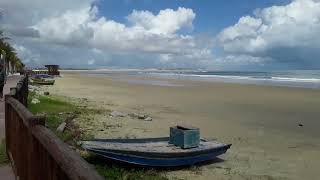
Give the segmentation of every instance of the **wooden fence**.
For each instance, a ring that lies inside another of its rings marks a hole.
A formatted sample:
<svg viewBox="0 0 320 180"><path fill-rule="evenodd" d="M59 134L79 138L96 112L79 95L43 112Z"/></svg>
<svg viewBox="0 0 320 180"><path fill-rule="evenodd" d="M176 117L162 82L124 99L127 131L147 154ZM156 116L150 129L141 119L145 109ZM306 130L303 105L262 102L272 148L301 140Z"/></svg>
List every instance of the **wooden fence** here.
<svg viewBox="0 0 320 180"><path fill-rule="evenodd" d="M12 97L16 99L25 106L27 107L28 90L28 76L23 76L18 82L16 86L17 87L14 87L10 88L10 94L8 96Z"/></svg>
<svg viewBox="0 0 320 180"><path fill-rule="evenodd" d="M10 94L6 95L5 100L5 114L6 142L7 154L11 161L13 169L17 179L24 180L102 180L103 178L96 172L94 168L81 158L76 152L71 149L63 142L54 135L50 130L45 127L45 117L34 116L27 108L28 82L27 77L23 77L18 83L16 88L12 88Z"/></svg>

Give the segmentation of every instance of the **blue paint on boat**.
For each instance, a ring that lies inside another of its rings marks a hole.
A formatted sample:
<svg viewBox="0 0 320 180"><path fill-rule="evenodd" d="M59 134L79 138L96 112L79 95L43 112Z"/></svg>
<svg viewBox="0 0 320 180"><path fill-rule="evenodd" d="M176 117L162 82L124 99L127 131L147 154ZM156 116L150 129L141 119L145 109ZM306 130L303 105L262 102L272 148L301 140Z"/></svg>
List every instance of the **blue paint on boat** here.
<svg viewBox="0 0 320 180"><path fill-rule="evenodd" d="M227 148L221 148L220 150L210 153L195 156L191 156L174 158L158 158L156 157L154 158L139 156L129 154L125 154L98 150L91 149L88 151L92 152L97 155L110 159L128 163L132 164L145 166L160 167L175 167L180 166L193 165L202 162L209 161L214 159L218 156L223 154L227 152Z"/></svg>
<svg viewBox="0 0 320 180"><path fill-rule="evenodd" d="M193 165L202 162L209 161L214 159L218 156L224 154L231 146L231 144L223 144L216 141L209 141L201 140L202 144L200 147L186 150L177 147L169 144L168 143L169 138L164 138L135 139L118 139L86 141L86 145L82 146L88 151L104 158L128 163L138 165L154 167L175 167L180 166ZM164 143L164 151L157 149L156 148L152 149L152 143L157 142ZM134 146L139 147L149 147L145 149L134 148ZM211 143L217 146L205 146ZM116 148L111 148L109 147L115 144L116 144Z"/></svg>

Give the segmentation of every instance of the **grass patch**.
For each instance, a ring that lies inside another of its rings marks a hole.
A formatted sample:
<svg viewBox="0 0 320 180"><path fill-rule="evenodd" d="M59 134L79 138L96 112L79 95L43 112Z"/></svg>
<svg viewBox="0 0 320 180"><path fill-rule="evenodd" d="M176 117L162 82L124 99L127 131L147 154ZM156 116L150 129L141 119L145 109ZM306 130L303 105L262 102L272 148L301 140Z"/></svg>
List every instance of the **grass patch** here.
<svg viewBox="0 0 320 180"><path fill-rule="evenodd" d="M57 132L56 130L59 125L67 119L67 116L71 114L79 116L84 115L83 117L90 115L111 113L109 110L88 107L86 103L80 102L78 106L76 103L70 103L69 101L56 97L48 96L44 96L30 92L28 99L28 106L29 110L34 114L40 114L44 113L47 118L46 122L46 126L56 134L59 138L65 142L74 146L77 147L76 141L81 140L93 138L90 134L86 134L85 132L79 132L79 128L75 126L69 127L63 132ZM154 170L147 170L139 168L128 168L125 166L119 165L115 165L109 166L106 164L115 164L113 163L107 163L103 160L96 161L91 158L84 157L89 163L94 165L99 174L100 174L107 179L116 180L120 179L123 180L168 180L165 176ZM33 98L36 98L41 102L37 104L32 104L31 102ZM68 122L68 126L70 126ZM0 156L1 159L1 153Z"/></svg>
<svg viewBox="0 0 320 180"><path fill-rule="evenodd" d="M67 141L72 141L73 139L73 135L71 131L66 130L62 133L56 131L57 127L63 122L66 120L67 113L74 112L77 110L77 107L69 102L48 96L44 96L33 93L30 93L28 99L28 109L34 114L43 114L47 117L46 122L46 126L51 130L61 139L66 142ZM38 99L41 102L36 104L31 103L32 99L35 99L34 98Z"/></svg>
<svg viewBox="0 0 320 180"><path fill-rule="evenodd" d="M9 164L10 161L9 160L7 157L6 152L5 141L3 140L1 140L0 145L0 167L5 165Z"/></svg>
<svg viewBox="0 0 320 180"><path fill-rule="evenodd" d="M73 141L87 139L93 136L84 132L80 132L78 127L72 122L67 122L68 126L63 133L56 130L60 124L66 121L71 120L79 116L84 115L103 113L103 110L99 109L85 107L82 103L81 106L70 102L65 99L59 98L57 97L40 95L33 92L30 92L28 99L28 109L34 114L44 114L46 117L46 126L51 130L61 139L65 142L69 142L73 144L76 143ZM40 103L34 104L30 102L35 98L40 101ZM70 119L73 115L74 117Z"/></svg>
<svg viewBox="0 0 320 180"><path fill-rule="evenodd" d="M105 179L116 180L120 179L123 180L166 180L168 179L164 176L159 175L159 173L153 170L129 170L119 167L115 166L109 167L107 166L97 165L95 166L99 174L100 173Z"/></svg>
<svg viewBox="0 0 320 180"><path fill-rule="evenodd" d="M67 102L54 98L45 96L37 95L33 93L31 93L29 97L29 110L34 113L39 113L56 114L62 112L69 112L75 110L75 106ZM36 104L32 104L31 101L33 97L38 97L36 98L40 100L40 103Z"/></svg>
<svg viewBox="0 0 320 180"><path fill-rule="evenodd" d="M89 163L94 164L96 169L100 175L102 175L105 179L116 180L168 180L168 179L163 173L163 171L156 170L148 168L148 169L142 167L132 166L123 163L119 163L111 160L109 161L104 160L98 157L90 155L89 155L84 158L89 162Z"/></svg>

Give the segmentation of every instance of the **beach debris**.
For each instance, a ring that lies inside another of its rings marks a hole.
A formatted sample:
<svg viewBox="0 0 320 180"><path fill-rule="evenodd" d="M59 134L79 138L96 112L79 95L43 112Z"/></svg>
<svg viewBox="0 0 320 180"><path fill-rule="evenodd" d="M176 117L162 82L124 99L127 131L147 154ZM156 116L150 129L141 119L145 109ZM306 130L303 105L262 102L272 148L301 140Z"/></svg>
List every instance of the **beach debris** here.
<svg viewBox="0 0 320 180"><path fill-rule="evenodd" d="M31 104L36 104L40 103L40 100L36 98L34 98L31 100Z"/></svg>
<svg viewBox="0 0 320 180"><path fill-rule="evenodd" d="M67 116L65 121L68 122L72 121L73 119L77 118L77 114L75 113L69 113L68 116Z"/></svg>
<svg viewBox="0 0 320 180"><path fill-rule="evenodd" d="M304 125L301 123L298 124L299 127L303 127Z"/></svg>
<svg viewBox="0 0 320 180"><path fill-rule="evenodd" d="M30 92L38 91L41 89L39 87L31 85L28 85L28 88Z"/></svg>
<svg viewBox="0 0 320 180"><path fill-rule="evenodd" d="M143 120L146 121L152 121L152 118L151 117L147 117Z"/></svg>
<svg viewBox="0 0 320 180"><path fill-rule="evenodd" d="M56 130L57 130L57 131L62 133L65 129L67 124L68 123L64 122L60 124Z"/></svg>
<svg viewBox="0 0 320 180"><path fill-rule="evenodd" d="M88 102L88 98L81 98L80 102L81 101L84 102Z"/></svg>
<svg viewBox="0 0 320 180"><path fill-rule="evenodd" d="M50 96L50 93L46 91L45 93L44 91L44 95L48 96L49 94Z"/></svg>
<svg viewBox="0 0 320 180"><path fill-rule="evenodd" d="M115 117L123 117L127 116L127 114L122 112L116 111L112 111L110 114L110 116Z"/></svg>
<svg viewBox="0 0 320 180"><path fill-rule="evenodd" d="M129 113L128 115L133 118L137 118L139 115L140 114L134 113Z"/></svg>
<svg viewBox="0 0 320 180"><path fill-rule="evenodd" d="M73 112L69 112L66 114L73 115L73 114L76 115L82 114L80 113L82 112L77 110Z"/></svg>
<svg viewBox="0 0 320 180"><path fill-rule="evenodd" d="M66 122L68 128L71 129L73 128L75 120L78 116L78 115L74 113L71 113L67 114L67 115L64 122Z"/></svg>
<svg viewBox="0 0 320 180"><path fill-rule="evenodd" d="M140 113L130 113L129 116L133 118L144 119L148 116Z"/></svg>
<svg viewBox="0 0 320 180"><path fill-rule="evenodd" d="M145 119L146 117L146 115L141 114L137 117L140 119Z"/></svg>
<svg viewBox="0 0 320 180"><path fill-rule="evenodd" d="M64 132L64 131L66 127L70 128L71 125L72 127L72 122L77 116L77 114L73 113L67 113L66 112L67 116L64 122L61 123L56 130L59 132ZM63 115L64 113L62 112L60 113L59 114L59 115Z"/></svg>
<svg viewBox="0 0 320 180"><path fill-rule="evenodd" d="M36 113L36 116L45 117L47 116L47 113L45 112L39 112L41 113Z"/></svg>
<svg viewBox="0 0 320 180"><path fill-rule="evenodd" d="M148 116L149 115L138 113L140 114L136 113L131 113L128 115L132 118L135 118L140 119L146 121L152 121L152 117Z"/></svg>

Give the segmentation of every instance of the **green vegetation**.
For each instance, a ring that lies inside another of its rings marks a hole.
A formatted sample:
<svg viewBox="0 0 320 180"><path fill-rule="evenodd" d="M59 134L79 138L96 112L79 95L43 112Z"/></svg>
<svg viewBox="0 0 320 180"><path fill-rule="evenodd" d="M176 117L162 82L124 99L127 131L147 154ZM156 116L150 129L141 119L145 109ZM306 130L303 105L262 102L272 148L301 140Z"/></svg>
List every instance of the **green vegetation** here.
<svg viewBox="0 0 320 180"><path fill-rule="evenodd" d="M9 159L7 158L5 145L5 141L3 140L1 140L0 145L0 167L9 163Z"/></svg>
<svg viewBox="0 0 320 180"><path fill-rule="evenodd" d="M68 114L66 113L72 113L78 108L75 106L65 101L61 100L57 98L53 98L48 96L44 96L38 95L35 93L30 93L28 98L29 110L34 114L41 114L46 116L47 117L46 122L46 126L50 129L61 139L66 142L68 141L72 141L73 139L73 135L72 131L68 130L61 132L56 131L57 127L63 122L67 119ZM31 103L31 102L33 98L37 98L40 102L41 103L35 104Z"/></svg>
<svg viewBox="0 0 320 180"><path fill-rule="evenodd" d="M99 109L95 108L90 108L86 107L83 103L79 106L64 99L57 97L48 96L44 96L31 92L28 97L29 109L32 113L37 114L44 114L47 118L46 122L46 126L54 132L59 138L68 143L76 147L76 141L90 138L90 134L86 134L86 132L80 132L78 127L70 122L67 123L68 127L65 131L61 133L56 131L57 127L69 117L67 116L76 116L82 118L89 115L98 114L109 112L108 110ZM107 163L103 160L97 158L86 153L80 153L89 163L94 164L97 170L101 175L107 179L116 180L116 179L127 180L166 180L167 178L163 175L157 171L153 170L147 170L139 168L129 168L123 165L119 165L112 163ZM37 104L32 104L31 102L33 98L36 98L41 102ZM113 164L112 166L108 166L107 164Z"/></svg>
<svg viewBox="0 0 320 180"><path fill-rule="evenodd" d="M46 126L56 134L60 139L69 144L76 146L76 142L80 140L91 138L91 135L85 132L79 130L79 127L72 121L76 118L84 116L91 114L100 113L102 110L86 108L82 106L78 106L72 103L65 99L57 97L40 95L30 91L28 99L28 104L29 104L28 108L33 114L40 115L46 115ZM58 132L57 129L61 123L67 122L67 128L62 132ZM30 102L34 99L39 99L40 103L34 104Z"/></svg>
<svg viewBox="0 0 320 180"><path fill-rule="evenodd" d="M107 167L109 166L96 165L96 168L99 173L104 177L107 179L114 180L119 180L117 179L126 180L166 180L168 179L164 176L160 175L157 171L151 170L137 170L135 169L129 170L115 166Z"/></svg>
<svg viewBox="0 0 320 180"><path fill-rule="evenodd" d="M108 162L94 156L89 155L84 158L89 162L89 163L94 164L98 173L102 175L105 179L112 180L119 180L117 179L124 180L166 180L168 179L164 174L163 172L154 170L155 169L145 169L141 167L134 167L122 164L117 163L112 161Z"/></svg>
<svg viewBox="0 0 320 180"><path fill-rule="evenodd" d="M5 34L3 32L0 28L0 54L4 54L6 55L6 59L11 63L17 67L18 69L22 69L24 66L24 65L17 55L14 48L8 43L9 38L3 35ZM7 63L7 68L9 67L9 63Z"/></svg>
<svg viewBox="0 0 320 180"><path fill-rule="evenodd" d="M75 110L75 106L67 102L54 98L47 96L37 95L34 93L30 93L29 98L29 110L34 113L43 113L54 114L62 112L69 112ZM40 103L36 104L34 104L30 103L33 97L38 97L36 98L40 100Z"/></svg>

